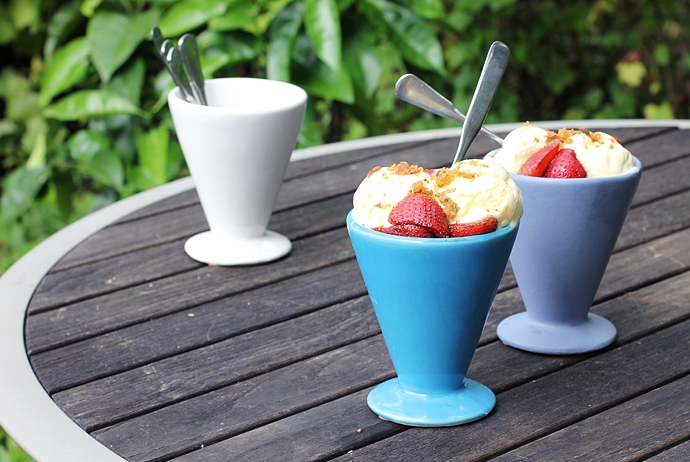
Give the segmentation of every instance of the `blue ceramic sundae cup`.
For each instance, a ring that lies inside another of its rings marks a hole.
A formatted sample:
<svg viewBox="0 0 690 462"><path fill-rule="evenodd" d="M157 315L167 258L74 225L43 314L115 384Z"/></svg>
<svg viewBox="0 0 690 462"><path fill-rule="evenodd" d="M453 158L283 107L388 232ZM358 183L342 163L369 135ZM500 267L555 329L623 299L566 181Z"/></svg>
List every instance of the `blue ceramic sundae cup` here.
<svg viewBox="0 0 690 462"><path fill-rule="evenodd" d="M495 406L495 396L488 388L467 378L466 374L508 260L519 226L510 226L488 234L459 238L418 238L394 236L371 230L354 222L351 211L347 218L347 226L356 256L390 355L398 377L378 385L368 396L368 406L382 418L403 424L417 426L450 426L472 421L486 416Z"/></svg>

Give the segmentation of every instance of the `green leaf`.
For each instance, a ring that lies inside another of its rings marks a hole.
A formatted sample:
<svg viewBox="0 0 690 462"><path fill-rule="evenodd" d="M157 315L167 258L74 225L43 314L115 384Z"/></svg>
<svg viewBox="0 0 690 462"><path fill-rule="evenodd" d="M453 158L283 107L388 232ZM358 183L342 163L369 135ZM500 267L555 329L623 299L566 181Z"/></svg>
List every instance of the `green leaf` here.
<svg viewBox="0 0 690 462"><path fill-rule="evenodd" d="M345 69L341 67L340 71L336 73L317 58L309 40L303 35L299 35L296 40L293 52L293 82L305 89L308 93L326 98L330 98L350 104L354 102L354 92L352 82Z"/></svg>
<svg viewBox="0 0 690 462"><path fill-rule="evenodd" d="M673 109L668 101L664 101L658 105L652 103L645 105L643 109L644 115L646 119L663 119L665 120L670 119L674 119Z"/></svg>
<svg viewBox="0 0 690 462"><path fill-rule="evenodd" d="M295 39L301 25L304 8L304 3L300 0L296 0L285 8L274 20L269 29L269 41L266 66L267 70L267 77L270 79L290 82L290 61Z"/></svg>
<svg viewBox="0 0 690 462"><path fill-rule="evenodd" d="M247 30L253 30L255 27L255 20L259 12L260 4L254 0L237 0L230 3L225 13L213 18L209 21L209 28L216 31L227 31L240 29Z"/></svg>
<svg viewBox="0 0 690 462"><path fill-rule="evenodd" d="M375 32L360 24L353 27L346 35L347 38L344 44L344 61L355 85L360 89L364 96L368 99L372 98L378 89L383 72L383 65L376 47L376 36Z"/></svg>
<svg viewBox="0 0 690 462"><path fill-rule="evenodd" d="M45 183L47 179L47 168L43 167L32 169L27 169L22 167L11 172L5 180L4 184L2 197L0 200L1 211L0 212L0 219L5 222L12 220L21 215L27 210L35 198L41 188Z"/></svg>
<svg viewBox="0 0 690 462"><path fill-rule="evenodd" d="M154 9L137 15L131 19L122 14L106 11L98 11L89 22L86 36L89 44L91 59L104 82L108 82L115 71L127 60L142 41L148 38L151 28L156 25L159 14L158 10Z"/></svg>
<svg viewBox="0 0 690 462"><path fill-rule="evenodd" d="M100 151L90 160L79 165L81 171L101 184L118 189L122 187L124 180L124 168L121 160L119 156L116 152L109 150Z"/></svg>
<svg viewBox="0 0 690 462"><path fill-rule="evenodd" d="M16 36L16 31L14 25L10 19L9 12L4 4L0 4L0 44L10 43Z"/></svg>
<svg viewBox="0 0 690 462"><path fill-rule="evenodd" d="M184 0L177 3L169 10L165 14L158 25L164 36L177 36L189 31L207 22L214 17L222 15L226 12L226 2L222 0Z"/></svg>
<svg viewBox="0 0 690 462"><path fill-rule="evenodd" d="M114 75L112 80L103 88L118 94L134 104L138 104L144 83L146 69L143 58L139 58L124 66Z"/></svg>
<svg viewBox="0 0 690 462"><path fill-rule="evenodd" d="M40 20L40 0L10 0L9 11L16 30L21 30L29 27L33 29L38 23Z"/></svg>
<svg viewBox="0 0 690 462"><path fill-rule="evenodd" d="M166 127L162 125L153 129L147 133L142 133L137 136L136 143L138 158L141 169L149 174L155 185L164 184L168 179L168 159L169 133Z"/></svg>
<svg viewBox="0 0 690 462"><path fill-rule="evenodd" d="M109 150L110 148L109 142L106 136L92 130L80 130L71 136L67 142L67 146L69 151L70 157L75 160L82 162L87 162L94 158L99 152Z"/></svg>
<svg viewBox="0 0 690 462"><path fill-rule="evenodd" d="M80 7L80 13L89 18L94 16L95 11L102 2L104 0L82 0Z"/></svg>
<svg viewBox="0 0 690 462"><path fill-rule="evenodd" d="M45 134L43 134L36 138L32 149L29 157L26 164L26 169L32 169L41 167L45 165L47 148L46 138Z"/></svg>
<svg viewBox="0 0 690 462"><path fill-rule="evenodd" d="M250 61L255 59L263 49L263 44L259 42L256 38L243 33L226 33L207 30L200 34L196 40L203 52L201 57L202 69L205 76L211 77L213 73L222 67L241 62Z"/></svg>
<svg viewBox="0 0 690 462"><path fill-rule="evenodd" d="M60 7L52 17L48 25L46 38L43 49L45 64L50 64L53 58L53 54L55 50L74 29L78 23L82 20L79 10L79 5L77 1L72 1Z"/></svg>
<svg viewBox="0 0 690 462"><path fill-rule="evenodd" d="M640 86L644 78L647 74L647 71L643 63L639 61L627 62L623 61L618 63L616 66L619 81L632 88Z"/></svg>
<svg viewBox="0 0 690 462"><path fill-rule="evenodd" d="M447 73L444 64L442 50L434 32L428 25L408 9L384 0L365 0L365 10L372 20L388 33L392 41L398 47L404 58L413 64L423 69L434 70L444 77Z"/></svg>
<svg viewBox="0 0 690 462"><path fill-rule="evenodd" d="M136 115L144 118L148 118L149 114L139 108L123 97L114 93L103 90L82 90L73 93L61 99L44 110L44 117L65 121L78 120L86 118L101 117L119 114L125 114Z"/></svg>
<svg viewBox="0 0 690 462"><path fill-rule="evenodd" d="M337 73L341 65L341 35L339 11L335 0L305 0L304 9L304 22L307 35L312 43L316 54L324 63Z"/></svg>
<svg viewBox="0 0 690 462"><path fill-rule="evenodd" d="M417 15L422 18L431 19L440 19L444 17L446 13L441 0L402 0L401 3L409 8Z"/></svg>
<svg viewBox="0 0 690 462"><path fill-rule="evenodd" d="M70 42L56 52L54 58L48 66L46 72L43 76L40 94L39 95L39 104L45 105L51 101L53 97L70 88L84 79L87 73L89 64L88 58L89 52L89 46L85 37L79 37Z"/></svg>

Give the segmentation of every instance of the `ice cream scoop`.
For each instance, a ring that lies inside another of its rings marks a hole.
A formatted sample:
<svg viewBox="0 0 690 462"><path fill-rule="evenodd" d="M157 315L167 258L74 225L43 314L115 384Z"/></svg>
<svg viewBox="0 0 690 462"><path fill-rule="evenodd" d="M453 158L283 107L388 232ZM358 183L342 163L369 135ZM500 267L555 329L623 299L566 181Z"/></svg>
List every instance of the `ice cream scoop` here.
<svg viewBox="0 0 690 462"><path fill-rule="evenodd" d="M576 158L585 170L587 178L598 178L621 175L632 172L635 168L632 155L615 137L602 132L591 132L585 129L573 130L562 129L557 132L546 130L527 123L507 134L503 146L497 150L492 159L501 164L508 172L516 174L521 172L522 168L532 156L536 155L549 143L555 140L560 141L560 149L569 149L574 151Z"/></svg>
<svg viewBox="0 0 690 462"><path fill-rule="evenodd" d="M491 217L496 219L498 229L517 224L522 213L522 198L518 187L505 169L491 160L468 159L460 162L453 167L434 170L425 170L421 167L404 162L385 168L378 167L372 170L362 182L356 191L353 198L354 207L353 214L354 221L370 229L391 227L394 223L390 218L391 211L407 197L413 194L424 194L433 198L441 208L449 225L473 223Z"/></svg>

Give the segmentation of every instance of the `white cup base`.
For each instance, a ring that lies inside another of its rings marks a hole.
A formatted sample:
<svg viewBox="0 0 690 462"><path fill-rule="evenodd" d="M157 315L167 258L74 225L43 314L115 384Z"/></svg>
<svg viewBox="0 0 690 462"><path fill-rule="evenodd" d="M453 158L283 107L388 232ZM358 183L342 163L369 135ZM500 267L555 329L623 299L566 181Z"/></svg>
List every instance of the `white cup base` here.
<svg viewBox="0 0 690 462"><path fill-rule="evenodd" d="M292 247L289 239L282 235L268 230L263 236L249 239L230 239L208 231L193 236L186 241L184 248L185 252L194 260L211 265L228 266L260 264L278 259L289 253Z"/></svg>

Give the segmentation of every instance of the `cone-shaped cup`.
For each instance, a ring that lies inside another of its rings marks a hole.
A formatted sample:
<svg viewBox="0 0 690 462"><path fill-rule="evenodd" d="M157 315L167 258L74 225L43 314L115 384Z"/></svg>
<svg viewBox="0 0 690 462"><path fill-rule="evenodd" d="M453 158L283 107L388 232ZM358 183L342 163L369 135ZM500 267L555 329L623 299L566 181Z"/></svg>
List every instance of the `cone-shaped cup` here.
<svg viewBox="0 0 690 462"><path fill-rule="evenodd" d="M488 388L465 377L506 265L517 231L516 225L489 234L453 239L428 239L393 236L370 230L354 222L351 211L347 218L348 229L355 253L391 358L398 377L378 385L368 396L368 406L383 418L403 424L418 426L442 426L455 425L475 420L487 415L495 406L495 396Z"/></svg>
<svg viewBox="0 0 690 462"><path fill-rule="evenodd" d="M597 350L613 343L617 331L610 321L589 312L638 185L641 173L640 161L634 157L636 170L623 175L600 178L562 179L539 178L510 174L522 192L524 209L520 229L510 259L526 310L503 320L497 328L497 334L504 343L523 350L548 354L574 354Z"/></svg>
<svg viewBox="0 0 690 462"><path fill-rule="evenodd" d="M208 106L189 103L181 97L178 88L171 90L168 101L177 134L211 231L192 236L185 244L185 250L192 258L205 263L224 265L254 264L274 260L290 252L291 244L286 237L266 229L292 152L301 126L306 104L306 94L301 88L282 82L261 79L239 78L206 80L205 85Z"/></svg>

